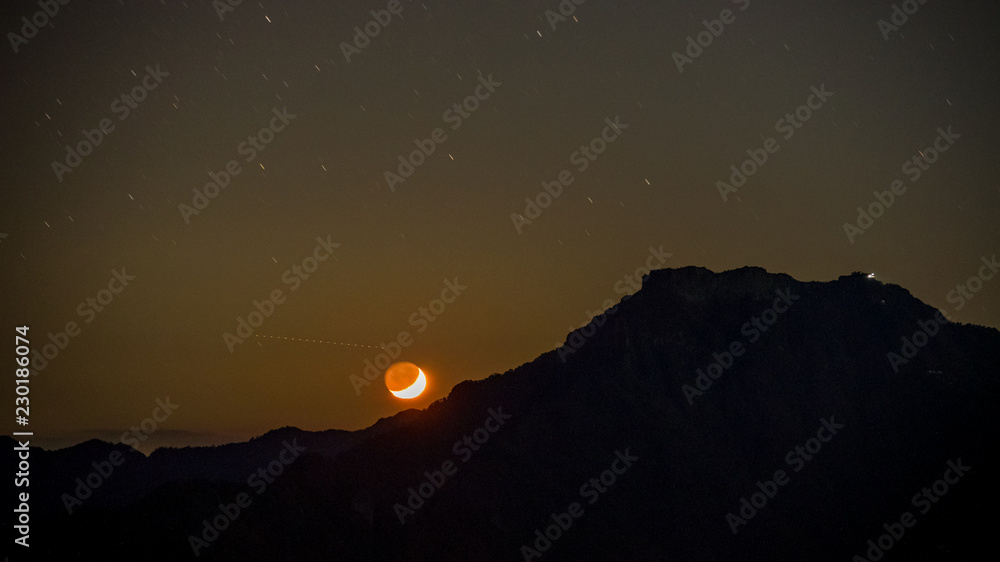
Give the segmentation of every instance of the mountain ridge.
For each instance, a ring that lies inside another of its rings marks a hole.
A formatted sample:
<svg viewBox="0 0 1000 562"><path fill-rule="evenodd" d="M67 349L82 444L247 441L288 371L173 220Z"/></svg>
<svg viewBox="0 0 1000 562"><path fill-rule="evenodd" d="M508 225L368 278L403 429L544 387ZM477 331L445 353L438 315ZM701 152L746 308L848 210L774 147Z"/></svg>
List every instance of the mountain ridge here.
<svg viewBox="0 0 1000 562"><path fill-rule="evenodd" d="M514 560L549 515L581 498L576 489L625 450L639 459L593 507L587 504L571 538L563 538L545 554L546 559L743 559L848 559L906 506L907 495L956 456L974 467L963 483L978 490L973 496L959 494L925 522L926 533L894 548L893 555L927 559L942 540L956 553L977 543L968 533L990 522L975 505L976 497L996 493L993 463L1000 429L990 406L1000 394L994 366L1000 358L1000 332L991 328L945 322L896 373L886 356L939 312L902 289L856 273L826 282L802 282L755 267L714 273L699 267L652 271L637 293L621 301L616 312L593 319L582 344L561 358L557 349L505 372L457 384L448 396L421 410L408 410L380 420L383 429L352 442L319 443L307 448L227 532L199 554L205 559L286 559L290 543L296 560L366 557L381 560L438 559ZM88 545L86 530L103 525L126 525L137 538L120 544L115 556L153 547L166 560L194 556L186 539L197 534L200 522L248 486L238 479L187 478L160 481L142 496L122 496L117 503L90 502L70 517L53 515L52 527ZM726 516L779 468L786 468L792 481L735 534ZM796 473L787 456L816 433L826 420L845 427ZM458 470L411 514L396 507L449 460ZM468 442L497 410L511 417L474 450ZM284 428L255 443L275 450ZM277 451L261 447L252 462L272 461ZM174 530L135 523L142 514ZM909 467L902 477L891 472L901 462ZM700 389L701 395L685 395L684 384ZM736 341L743 352L726 360ZM682 530L669 538L656 529ZM604 537L628 537L624 544ZM974 506L956 513L954 505Z"/></svg>

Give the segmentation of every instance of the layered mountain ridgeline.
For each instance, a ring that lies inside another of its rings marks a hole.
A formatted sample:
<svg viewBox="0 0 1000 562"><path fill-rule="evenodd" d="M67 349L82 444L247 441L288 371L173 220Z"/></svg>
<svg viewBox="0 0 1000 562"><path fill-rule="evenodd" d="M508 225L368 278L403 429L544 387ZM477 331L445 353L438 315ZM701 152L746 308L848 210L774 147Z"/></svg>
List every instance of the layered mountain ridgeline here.
<svg viewBox="0 0 1000 562"><path fill-rule="evenodd" d="M997 464L1000 334L995 329L949 323L902 288L855 274L830 282L801 282L754 267L719 273L691 267L653 271L638 293L568 337L565 345L509 372L457 385L448 397L419 412L408 411L383 422L384 431L361 434L334 432L311 443L298 436L299 450L275 450L298 430L286 429L266 443L253 442L208 450L176 450L136 462L134 472L119 471L71 516L66 514L56 485L33 502L54 505L32 525L32 551L54 555L94 553L115 560L241 560L853 560L967 560L990 540L1000 497ZM73 481L108 449L89 444L44 473L39 459L39 482ZM263 485L251 485L246 478L263 465L280 473Z"/></svg>
<svg viewBox="0 0 1000 562"><path fill-rule="evenodd" d="M147 456L124 444L114 444L94 439L63 449L47 450L29 445L31 465L30 485L32 514L39 517L52 517L94 508L121 508L145 497L167 483L200 480L224 483L242 483L260 466L266 466L289 443L306 448L314 454L334 458L338 453L371 436L386 432L413 419L419 412L410 410L382 420L364 430L354 432L337 430L310 432L291 427L276 429L246 442L207 447L159 448ZM4 448L11 450L19 443L7 437L0 437Z"/></svg>

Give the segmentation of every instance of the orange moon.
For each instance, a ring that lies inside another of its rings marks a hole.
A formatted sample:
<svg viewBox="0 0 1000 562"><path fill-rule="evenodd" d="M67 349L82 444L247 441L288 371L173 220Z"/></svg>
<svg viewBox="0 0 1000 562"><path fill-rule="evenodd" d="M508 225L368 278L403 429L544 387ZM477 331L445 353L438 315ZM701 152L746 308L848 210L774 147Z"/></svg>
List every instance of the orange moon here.
<svg viewBox="0 0 1000 562"><path fill-rule="evenodd" d="M409 362L398 362L393 364L386 370L385 377L385 383L388 390L395 396L402 399L411 399L420 396L426 388L427 382L426 376L421 369L414 364Z"/></svg>

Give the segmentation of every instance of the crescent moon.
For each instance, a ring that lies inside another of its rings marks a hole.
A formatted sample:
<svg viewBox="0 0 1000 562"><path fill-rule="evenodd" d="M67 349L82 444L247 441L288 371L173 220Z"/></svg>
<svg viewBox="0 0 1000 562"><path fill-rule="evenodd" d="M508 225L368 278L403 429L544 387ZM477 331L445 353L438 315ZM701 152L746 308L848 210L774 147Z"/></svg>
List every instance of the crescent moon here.
<svg viewBox="0 0 1000 562"><path fill-rule="evenodd" d="M418 369L419 373L415 382L409 387L405 389L397 391L389 391L398 398L407 399L411 399L417 397L425 390L427 382L425 375L422 370Z"/></svg>

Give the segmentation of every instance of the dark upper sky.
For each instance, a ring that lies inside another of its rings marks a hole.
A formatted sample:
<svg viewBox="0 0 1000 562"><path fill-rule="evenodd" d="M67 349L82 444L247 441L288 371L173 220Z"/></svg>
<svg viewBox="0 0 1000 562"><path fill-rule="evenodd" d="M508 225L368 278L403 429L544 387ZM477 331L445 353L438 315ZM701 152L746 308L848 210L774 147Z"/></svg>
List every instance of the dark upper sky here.
<svg viewBox="0 0 1000 562"><path fill-rule="evenodd" d="M80 329L32 380L32 430L45 435L136 426L167 396L179 407L162 429L249 435L288 424L310 429L361 428L404 407L421 407L446 395L454 384L510 369L554 347L608 302L633 291L625 278L647 263L660 267L703 266L718 271L754 264L804 280L829 280L854 271L873 272L961 321L1000 327L1000 279L972 283L971 301L954 291L1000 251L997 104L1000 8L995 2L929 0L891 28L892 2L586 0L560 22L558 1L245 2L222 13L208 1L69 2L17 39L40 5L19 0L3 7L3 102L0 222L4 329L27 323L36 350L74 321ZM357 394L350 380L379 349L251 337L229 349L223 337L277 289L283 297L255 334L378 346L405 330L412 340L400 357L422 366L433 382L421 399L404 403L389 396L379 378ZM434 148L401 183L388 176L419 145ZM420 314L454 280L467 287L442 310ZM209 200L194 195L229 165L229 184ZM869 223L857 211L887 202L895 185L892 205ZM377 36L344 48L367 23ZM752 173L734 192L733 185L733 164ZM317 251L317 237L340 247ZM537 216L525 198L547 205ZM112 271L134 277L124 287ZM559 197L540 195L544 181Z"/></svg>

